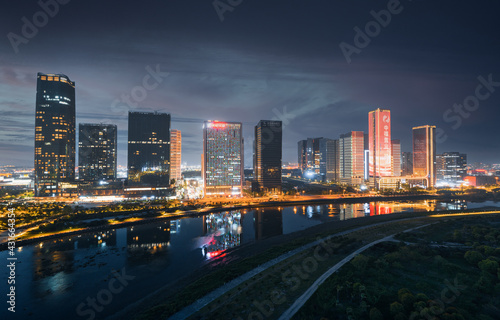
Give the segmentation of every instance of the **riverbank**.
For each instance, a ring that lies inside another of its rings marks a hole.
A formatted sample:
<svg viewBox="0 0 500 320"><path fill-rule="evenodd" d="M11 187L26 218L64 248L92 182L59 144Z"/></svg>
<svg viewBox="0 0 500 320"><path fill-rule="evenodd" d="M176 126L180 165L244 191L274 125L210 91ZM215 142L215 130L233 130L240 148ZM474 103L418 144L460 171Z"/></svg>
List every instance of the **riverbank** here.
<svg viewBox="0 0 500 320"><path fill-rule="evenodd" d="M430 200L447 201L461 199L463 197L435 195L391 195L389 196L374 196L352 197L350 196L341 198L325 196L311 197L304 199L301 197L284 201L270 201L258 203L250 203L243 205L219 207L206 207L198 210L180 211L172 213L168 213L163 209L149 209L144 211L122 212L116 212L109 216L102 217L101 220L106 220L113 216L127 214L131 216L127 218L133 218L132 214L138 214L146 212L153 214L163 214L159 216L135 219L137 220L96 226L86 228L70 229L16 240L16 246L19 247L31 244L60 238L68 236L72 236L99 231L111 230L128 227L135 225L139 225L179 219L190 217L198 217L214 213L232 210L247 210L255 208L298 206L329 204L346 204L363 203L387 201L407 201ZM6 250L8 245L5 238L0 245L0 251Z"/></svg>
<svg viewBox="0 0 500 320"><path fill-rule="evenodd" d="M148 319L165 318L200 298L243 274L256 268L275 258L323 237L336 234L344 231L362 227L371 227L376 224L396 222L409 218L408 213L401 213L382 216L373 216L341 221L326 223L304 230L259 241L228 250L222 260L211 261L197 271L173 284L168 285L146 297L134 305L129 307L122 313L111 319ZM411 219L425 218L431 220L430 216L444 212L424 212L411 214ZM471 212L479 212L482 210L467 210Z"/></svg>

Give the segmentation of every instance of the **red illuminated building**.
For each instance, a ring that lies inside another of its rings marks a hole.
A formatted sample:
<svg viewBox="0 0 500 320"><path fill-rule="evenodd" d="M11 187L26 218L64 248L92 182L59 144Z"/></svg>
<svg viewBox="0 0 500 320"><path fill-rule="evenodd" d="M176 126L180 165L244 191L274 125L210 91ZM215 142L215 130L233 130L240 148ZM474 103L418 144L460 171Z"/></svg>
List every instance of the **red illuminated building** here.
<svg viewBox="0 0 500 320"><path fill-rule="evenodd" d="M369 113L369 131L368 135L369 143L369 175L374 178L392 176L391 126L391 117L390 110L384 110L379 108Z"/></svg>

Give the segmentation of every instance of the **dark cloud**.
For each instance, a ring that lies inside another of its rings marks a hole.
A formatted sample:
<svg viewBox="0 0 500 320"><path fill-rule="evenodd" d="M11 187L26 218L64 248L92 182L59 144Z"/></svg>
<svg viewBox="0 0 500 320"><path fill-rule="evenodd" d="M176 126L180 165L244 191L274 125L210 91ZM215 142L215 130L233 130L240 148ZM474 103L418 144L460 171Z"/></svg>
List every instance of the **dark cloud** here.
<svg viewBox="0 0 500 320"><path fill-rule="evenodd" d="M5 35L0 42L0 118L0 163L32 163L36 72L64 73L77 83L77 122L100 122L117 124L119 129L119 164L126 165L127 111L132 110L156 111L172 113L172 127L183 133L183 161L199 165L202 148L202 122L211 119L243 122L247 165L251 165L251 149L254 125L261 119L275 119L278 114L286 114L287 125L284 130L284 161L296 161L296 142L304 138L321 136L337 138L339 134L354 130L367 130L367 112L379 107L392 109L393 137L402 140L403 150L411 150L411 126L434 124L444 129L450 137L438 147L438 152L457 151L468 153L471 161L498 162L498 135L491 133L499 117L500 92L494 93L455 130L443 118L444 112L474 93L479 77L491 74L500 82L500 48L497 31L500 27L497 15L500 5L492 1L401 1L402 13L392 16L391 21L348 65L339 47L340 42L353 43L355 26L362 28L373 18L369 12L385 9L388 2L358 1L354 2L281 0L273 1L244 1L221 22L210 1L123 1L117 2L90 0L85 2L73 1L59 7L59 12L15 53L6 35L11 32L21 35L22 17L30 19L40 8L37 2L10 2L0 13L0 26ZM113 108L113 102L140 86L148 68L158 66L169 75L137 105L119 109Z"/></svg>

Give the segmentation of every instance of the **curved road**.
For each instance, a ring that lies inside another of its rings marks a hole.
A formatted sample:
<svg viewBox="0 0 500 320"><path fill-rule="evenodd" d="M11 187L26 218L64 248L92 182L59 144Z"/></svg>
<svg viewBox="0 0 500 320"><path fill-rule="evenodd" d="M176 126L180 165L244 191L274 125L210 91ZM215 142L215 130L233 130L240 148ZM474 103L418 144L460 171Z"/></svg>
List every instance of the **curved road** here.
<svg viewBox="0 0 500 320"><path fill-rule="evenodd" d="M317 290L322 283L324 282L334 273L360 253L379 243L387 241L393 241L393 237L397 234L393 234L384 238L374 241L360 248L349 255L335 265L318 278L304 293L282 314L279 320L287 320L292 318ZM403 231L404 232L408 232L431 225L431 224L424 225L413 228Z"/></svg>
<svg viewBox="0 0 500 320"><path fill-rule="evenodd" d="M368 225L333 234L300 247L271 260L248 272L236 278L194 302L194 303L186 307L169 318L175 320L186 319L194 314L210 303L214 301L227 292L233 289L254 276L283 261L303 251L311 248L320 244L321 242L326 241L334 237L346 235L353 232L389 223L420 219L423 217L416 217L414 218L409 218L387 221ZM356 251L341 261L347 260L342 265L351 260L354 256L379 242L385 241L393 235L387 237L371 243ZM406 232L417 228L413 228L405 231Z"/></svg>

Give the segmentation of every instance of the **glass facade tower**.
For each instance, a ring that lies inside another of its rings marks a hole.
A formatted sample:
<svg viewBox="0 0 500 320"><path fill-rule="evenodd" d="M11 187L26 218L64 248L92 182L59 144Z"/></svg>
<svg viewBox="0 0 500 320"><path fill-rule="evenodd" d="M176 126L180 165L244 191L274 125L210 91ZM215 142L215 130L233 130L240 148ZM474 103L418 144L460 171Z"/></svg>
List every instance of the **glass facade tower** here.
<svg viewBox="0 0 500 320"><path fill-rule="evenodd" d="M275 121L261 120L255 128L255 132L254 155L255 159L254 164L254 179L257 183L260 190L279 192L281 191L282 177L282 121Z"/></svg>
<svg viewBox="0 0 500 320"><path fill-rule="evenodd" d="M128 183L130 186L137 185L153 187L161 186L165 187L170 185L170 128L171 118L170 114L153 112L129 112L128 131Z"/></svg>
<svg viewBox="0 0 500 320"><path fill-rule="evenodd" d="M48 196L62 196L62 184L74 182L75 178L75 153L76 141L75 132L76 128L75 117L75 84L66 75L37 73L37 80L35 130L35 196L39 197Z"/></svg>

